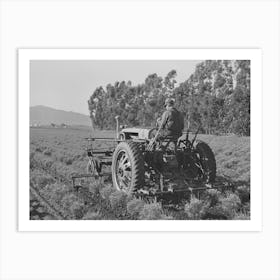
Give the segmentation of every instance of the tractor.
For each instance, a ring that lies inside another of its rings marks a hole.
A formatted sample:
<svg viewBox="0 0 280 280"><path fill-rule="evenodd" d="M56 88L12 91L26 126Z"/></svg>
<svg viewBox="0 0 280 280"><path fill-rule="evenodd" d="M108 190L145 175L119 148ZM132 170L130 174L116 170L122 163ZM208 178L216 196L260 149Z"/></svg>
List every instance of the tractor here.
<svg viewBox="0 0 280 280"><path fill-rule="evenodd" d="M129 128L119 125L119 118L116 117L117 126L116 131L116 136L113 138L101 138L95 137L85 138L88 142L87 154L89 159L87 167L87 175L81 175L73 177L73 185L77 178L94 176L92 177L98 177L104 175L102 171L105 166L111 166L111 175L113 187L128 194L139 194L156 195L165 193L186 192L197 190L202 190L214 187L216 176L216 163L214 154L208 144L197 139L200 127L194 134L188 130L183 133L181 137L164 137L160 135L160 129L154 128ZM97 150L92 143L97 141L108 142L112 142L114 148L103 150Z"/></svg>

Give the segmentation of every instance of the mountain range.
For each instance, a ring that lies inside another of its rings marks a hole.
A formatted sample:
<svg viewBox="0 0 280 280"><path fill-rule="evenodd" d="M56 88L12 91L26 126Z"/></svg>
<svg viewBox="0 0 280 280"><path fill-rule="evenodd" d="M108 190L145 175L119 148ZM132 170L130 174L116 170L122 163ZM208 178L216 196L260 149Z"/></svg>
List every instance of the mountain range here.
<svg viewBox="0 0 280 280"><path fill-rule="evenodd" d="M70 125L81 125L90 126L91 122L89 116L75 112L56 109L49 107L41 105L36 106L30 107L30 124L49 125L52 123L55 124L59 125L63 124Z"/></svg>

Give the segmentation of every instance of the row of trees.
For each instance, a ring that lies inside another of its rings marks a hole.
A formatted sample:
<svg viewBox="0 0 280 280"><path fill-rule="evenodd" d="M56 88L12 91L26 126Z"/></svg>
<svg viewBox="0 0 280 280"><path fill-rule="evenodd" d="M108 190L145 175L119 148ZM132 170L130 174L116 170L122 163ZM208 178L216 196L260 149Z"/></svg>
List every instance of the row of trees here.
<svg viewBox="0 0 280 280"><path fill-rule="evenodd" d="M204 133L218 134L225 133L232 133L240 135L250 135L250 61L244 60L207 60L197 65L193 74L185 81L177 86L176 77L176 71L172 70L164 78L159 76L155 73L148 76L142 84L134 85L129 81L115 82L115 84L108 84L106 88L100 87L96 88L88 101L91 119L94 127L101 129L115 127L115 116L119 114L121 123L131 126L153 126L156 120L164 111L164 102L167 97L173 97L177 108L184 114L186 124L189 123L191 129L195 129L200 125Z"/></svg>

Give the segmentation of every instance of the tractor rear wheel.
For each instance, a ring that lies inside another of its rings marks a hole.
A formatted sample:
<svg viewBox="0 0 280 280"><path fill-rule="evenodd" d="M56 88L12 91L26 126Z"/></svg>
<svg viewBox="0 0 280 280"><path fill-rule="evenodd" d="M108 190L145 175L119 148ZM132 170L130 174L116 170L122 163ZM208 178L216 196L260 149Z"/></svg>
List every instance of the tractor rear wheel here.
<svg viewBox="0 0 280 280"><path fill-rule="evenodd" d="M199 156L201 165L204 173L205 178L207 183L212 183L215 181L216 175L216 162L214 154L209 145L202 141L197 141L194 146L195 149Z"/></svg>
<svg viewBox="0 0 280 280"><path fill-rule="evenodd" d="M144 160L138 144L133 142L120 142L117 146L113 154L112 163L112 178L113 186L118 190L123 191L129 194L140 188L144 185Z"/></svg>

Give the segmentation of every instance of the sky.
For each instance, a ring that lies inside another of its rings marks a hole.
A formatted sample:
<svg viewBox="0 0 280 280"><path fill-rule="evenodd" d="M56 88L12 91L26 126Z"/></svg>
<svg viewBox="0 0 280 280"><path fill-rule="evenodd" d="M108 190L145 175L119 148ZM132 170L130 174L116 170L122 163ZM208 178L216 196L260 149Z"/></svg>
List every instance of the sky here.
<svg viewBox="0 0 280 280"><path fill-rule="evenodd" d="M88 115L88 110L87 101L95 89L100 86L106 87L109 83L113 84L117 81L131 81L133 86L144 82L146 77L151 74L156 73L160 76L164 77L173 69L177 71L177 75L176 79L178 84L184 81L194 72L195 65L201 61L193 60L182 60L178 61L168 60L162 60L158 61L154 60L91 60L78 61L70 60L65 61L59 60L54 61L48 60L34 60L30 62L30 106L42 105L64 110L68 111L72 111Z"/></svg>

